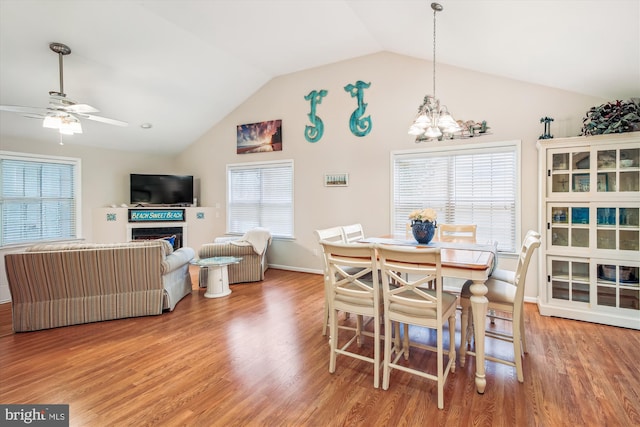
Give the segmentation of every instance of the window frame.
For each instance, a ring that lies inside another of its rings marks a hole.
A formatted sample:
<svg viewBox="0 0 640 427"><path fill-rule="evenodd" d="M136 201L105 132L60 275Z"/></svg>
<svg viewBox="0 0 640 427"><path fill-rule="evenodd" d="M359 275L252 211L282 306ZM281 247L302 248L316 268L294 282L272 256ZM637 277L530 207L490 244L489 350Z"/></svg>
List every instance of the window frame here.
<svg viewBox="0 0 640 427"><path fill-rule="evenodd" d="M12 160L25 162L59 164L65 164L73 166L73 199L75 206L73 214L75 219L73 224L74 236L48 239L26 240L4 244L4 236L0 236L0 247L5 248L23 246L41 242L56 242L76 240L81 238L82 226L82 218L81 214L82 210L82 190L81 186L82 178L82 163L80 158L57 156L27 153L6 151L0 150L0 160ZM0 205L5 201L4 197L2 176L0 173ZM0 233L2 233L2 225L1 205L0 208ZM42 196L37 199L41 200Z"/></svg>
<svg viewBox="0 0 640 427"><path fill-rule="evenodd" d="M396 161L401 158L451 156L475 154L481 154L493 151L501 152L513 150L515 154L515 168L514 223L511 247L508 251L499 248L500 252L509 253L516 253L521 243L521 186L522 181L521 152L521 140L509 140L484 143L473 143L450 145L435 145L417 149L391 151L390 156L390 231L395 234L404 234L406 230L404 225L401 230L395 226L401 222L408 223L408 217L396 218L397 213L394 205L395 193ZM442 212L438 212L439 216L438 222L447 222L441 216ZM416 206L416 210L431 206Z"/></svg>
<svg viewBox="0 0 640 427"><path fill-rule="evenodd" d="M232 219L231 211L234 207L231 202L231 175L232 171L256 169L262 170L271 168L284 167L288 167L290 170L291 183L290 181L290 234L284 234L280 233L267 224L258 223L258 226L269 228L274 238L285 239L294 239L295 228L294 223L295 214L294 185L295 181L294 176L294 159L279 160L255 162L249 162L229 164L226 165L226 234L240 235L248 230L238 230L232 229L231 219Z"/></svg>

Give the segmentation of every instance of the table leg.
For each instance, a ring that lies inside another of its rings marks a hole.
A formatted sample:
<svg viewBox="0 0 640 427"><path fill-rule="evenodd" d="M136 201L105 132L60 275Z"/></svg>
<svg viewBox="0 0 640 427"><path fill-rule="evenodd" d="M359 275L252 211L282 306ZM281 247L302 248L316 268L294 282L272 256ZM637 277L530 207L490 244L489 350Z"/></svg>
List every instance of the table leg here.
<svg viewBox="0 0 640 427"><path fill-rule="evenodd" d="M229 295L231 292L228 281L228 274L227 265L221 266L208 266L207 283L207 290L204 295L206 298L217 298Z"/></svg>
<svg viewBox="0 0 640 427"><path fill-rule="evenodd" d="M472 295L470 298L474 324L476 367L476 377L475 379L477 392L483 394L486 386L485 365L485 326L488 302L485 296L488 290L484 281L474 281L470 288Z"/></svg>

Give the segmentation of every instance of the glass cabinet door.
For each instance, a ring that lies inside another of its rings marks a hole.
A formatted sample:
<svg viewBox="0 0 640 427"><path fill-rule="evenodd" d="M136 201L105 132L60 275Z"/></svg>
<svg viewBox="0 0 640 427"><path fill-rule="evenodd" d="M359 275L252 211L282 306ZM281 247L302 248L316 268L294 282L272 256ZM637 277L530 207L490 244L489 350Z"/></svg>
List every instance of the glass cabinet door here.
<svg viewBox="0 0 640 427"><path fill-rule="evenodd" d="M639 225L640 215L640 209L636 207L596 207L597 226L596 233L596 249L631 251L640 252L640 229Z"/></svg>
<svg viewBox="0 0 640 427"><path fill-rule="evenodd" d="M597 192L636 192L640 190L640 165L639 163L640 149L636 148L623 148L619 149L597 150Z"/></svg>
<svg viewBox="0 0 640 427"><path fill-rule="evenodd" d="M589 237L590 208L582 206L550 205L550 213L551 223L547 225L550 232L549 243L551 247L560 247L589 248Z"/></svg>
<svg viewBox="0 0 640 427"><path fill-rule="evenodd" d="M567 152L551 153L551 168L548 172L548 175L551 179L551 193L590 192L590 154L587 150L577 152Z"/></svg>
<svg viewBox="0 0 640 427"><path fill-rule="evenodd" d="M635 310L640 314L640 300L639 267L637 266L627 265L623 263L615 264L605 261L595 263L596 268L597 286L597 305Z"/></svg>
<svg viewBox="0 0 640 427"><path fill-rule="evenodd" d="M548 279L551 287L551 297L555 299L588 303L590 302L590 280L589 263L576 261L557 259L551 259L551 274Z"/></svg>

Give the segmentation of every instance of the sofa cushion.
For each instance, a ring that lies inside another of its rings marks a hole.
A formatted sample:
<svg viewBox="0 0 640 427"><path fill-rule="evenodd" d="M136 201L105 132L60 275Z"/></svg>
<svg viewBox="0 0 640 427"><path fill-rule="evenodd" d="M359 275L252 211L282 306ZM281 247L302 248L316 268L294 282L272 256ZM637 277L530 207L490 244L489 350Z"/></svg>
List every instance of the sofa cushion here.
<svg viewBox="0 0 640 427"><path fill-rule="evenodd" d="M161 243L162 249L163 258L164 258L170 255L174 252L173 241L170 241L165 238L161 238L161 239L156 240ZM174 238L175 240L175 236L173 236Z"/></svg>
<svg viewBox="0 0 640 427"><path fill-rule="evenodd" d="M194 249L187 247L182 247L177 250L171 254L164 258L161 264L161 270L163 275L168 273L188 263L195 257L195 253Z"/></svg>
<svg viewBox="0 0 640 427"><path fill-rule="evenodd" d="M92 243L88 242L46 243L33 245L25 249L25 252L55 252L69 250L104 249L114 249L141 246L156 246L160 245L162 250L163 259L168 255L173 253L173 247L167 240L161 239L156 240L138 240L122 243Z"/></svg>
<svg viewBox="0 0 640 427"><path fill-rule="evenodd" d="M177 238L176 235L174 235L170 236L164 237L161 239L170 243L172 247L174 247L176 238Z"/></svg>

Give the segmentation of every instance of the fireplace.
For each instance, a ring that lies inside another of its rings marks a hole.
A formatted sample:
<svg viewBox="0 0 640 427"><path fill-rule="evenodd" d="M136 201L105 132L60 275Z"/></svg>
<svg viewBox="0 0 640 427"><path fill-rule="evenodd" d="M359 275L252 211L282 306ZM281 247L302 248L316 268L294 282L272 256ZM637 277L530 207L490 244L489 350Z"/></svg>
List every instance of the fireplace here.
<svg viewBox="0 0 640 427"><path fill-rule="evenodd" d="M131 230L131 240L154 240L175 235L176 237L174 243L174 250L181 248L183 245L183 227L133 227Z"/></svg>

